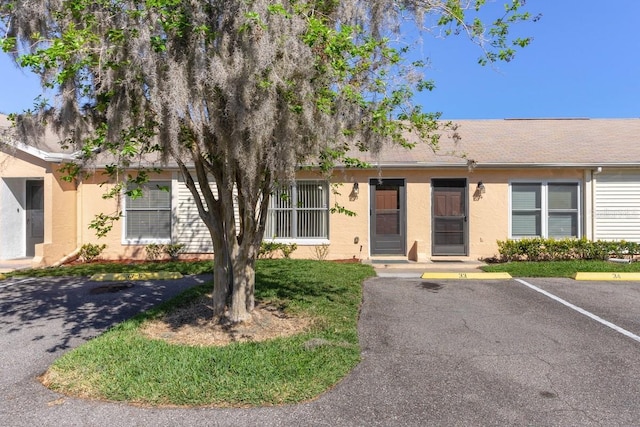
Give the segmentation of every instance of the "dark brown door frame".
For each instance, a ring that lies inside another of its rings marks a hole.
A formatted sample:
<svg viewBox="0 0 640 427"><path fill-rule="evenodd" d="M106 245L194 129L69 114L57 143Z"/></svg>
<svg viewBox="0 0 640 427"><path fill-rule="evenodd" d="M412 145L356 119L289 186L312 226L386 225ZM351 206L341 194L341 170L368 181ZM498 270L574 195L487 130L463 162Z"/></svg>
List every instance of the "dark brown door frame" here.
<svg viewBox="0 0 640 427"><path fill-rule="evenodd" d="M406 185L404 179L381 179L375 178L369 180L370 188L370 243L372 255L406 255Z"/></svg>
<svg viewBox="0 0 640 427"><path fill-rule="evenodd" d="M432 256L468 256L469 229L468 218L468 183L466 178L435 178L431 180L432 199L431 220L432 232Z"/></svg>

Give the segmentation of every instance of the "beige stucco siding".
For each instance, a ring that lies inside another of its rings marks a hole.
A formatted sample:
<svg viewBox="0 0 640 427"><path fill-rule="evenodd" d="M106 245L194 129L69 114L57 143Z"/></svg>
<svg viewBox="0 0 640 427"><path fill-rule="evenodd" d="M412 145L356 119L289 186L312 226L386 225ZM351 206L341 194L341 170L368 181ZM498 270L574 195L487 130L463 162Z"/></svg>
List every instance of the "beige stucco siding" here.
<svg viewBox="0 0 640 427"><path fill-rule="evenodd" d="M125 218L113 221L111 230L103 237L98 238L94 229L90 228L92 222L97 214L116 215L125 209L121 199L115 198L103 198L104 194L113 189L113 183L104 183L107 179L97 171L95 174L83 180L79 187L80 191L80 205L78 223L78 231L80 235L80 245L87 243L96 244L106 244L107 246L100 257L106 259L145 259L144 244L125 244L123 238L123 228L125 224ZM155 174L149 179L154 180L171 181L174 175L170 172L164 172L160 174Z"/></svg>
<svg viewBox="0 0 640 427"><path fill-rule="evenodd" d="M428 260L432 255L431 180L441 178L458 178L467 180L468 237L468 258L473 259L490 257L497 254L497 241L507 239L509 235L509 183L518 180L528 180L535 182L566 180L582 183L583 171L579 170L530 168L521 170L515 169L477 170L470 173L465 170L432 170L428 169L402 170L382 170L379 175L378 170L338 172L333 181L345 183L337 190L342 194L331 196L331 207L336 202L358 214L354 218L338 213L330 215L330 246L329 259L360 257L366 259L370 258L369 221L370 200L369 181L378 177L392 179L404 179L406 188L406 238L407 258L418 260ZM313 248L300 247L294 256L303 257L313 257ZM359 182L359 192L356 200L350 200L349 196L354 182ZM481 194L474 194L479 181L483 182L486 191ZM359 244L353 243L357 236Z"/></svg>
<svg viewBox="0 0 640 427"><path fill-rule="evenodd" d="M57 262L77 248L77 230L76 226L77 202L77 195L75 183L61 179L62 174L57 171L47 174L44 179L45 198L44 209L44 219L45 227L44 242L36 246L36 258L40 257L44 265L50 265Z"/></svg>
<svg viewBox="0 0 640 427"><path fill-rule="evenodd" d="M509 184L514 181L527 180L538 182L553 180L568 180L582 183L584 172L580 170L531 168L527 169L477 169L472 172L460 168L454 169L384 169L336 171L331 182L337 185L329 196L329 208L339 205L357 214L353 217L342 213L329 214L329 251L327 259L344 259L349 258L370 259L371 246L370 237L370 180L379 178L405 179L406 197L406 255L409 259L423 261L432 258L432 179L449 178L465 179L467 183L468 243L468 259L477 259L497 255L497 241L509 238ZM109 185L99 186L100 178L90 178L79 184L78 230L80 243L107 243L104 258L145 258L144 245L123 244L123 220L114 222L113 228L105 238L98 239L89 226L95 215L100 212L112 214L122 209L114 199L103 199L102 194L109 189ZM306 241L300 244L292 256L296 258L316 258L323 241ZM323 179L318 173L304 171L299 174L298 179ZM152 178L166 180L178 178L175 173L167 172ZM483 182L486 191L481 194L474 194L479 181ZM352 191L356 182L360 188L357 194Z"/></svg>

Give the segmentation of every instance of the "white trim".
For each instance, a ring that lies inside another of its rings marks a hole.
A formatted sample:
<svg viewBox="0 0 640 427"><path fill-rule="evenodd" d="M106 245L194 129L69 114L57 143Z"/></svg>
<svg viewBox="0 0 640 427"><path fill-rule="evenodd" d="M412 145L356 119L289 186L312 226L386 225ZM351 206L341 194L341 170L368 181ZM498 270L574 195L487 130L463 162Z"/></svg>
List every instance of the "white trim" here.
<svg viewBox="0 0 640 427"><path fill-rule="evenodd" d="M171 240L172 242L179 233L178 231L179 213L179 184L178 177L181 172L175 171L171 173L171 199L170 203L171 217Z"/></svg>
<svg viewBox="0 0 640 427"><path fill-rule="evenodd" d="M594 199L595 183L596 179L593 170L584 170L584 194L585 194L583 206L584 210L584 215L583 213L585 230L584 235L588 240L593 240L594 234L594 216L595 210Z"/></svg>
<svg viewBox="0 0 640 427"><path fill-rule="evenodd" d="M331 188L332 183L327 180L319 179L297 179L290 184L292 205L288 208L275 208L278 210L292 212L292 221L290 225L291 229L290 232L294 231L297 227L296 221L297 219L295 213L299 211L310 211L321 212L325 214L326 226L326 237L320 237L316 238L310 237L284 237L280 238L266 235L272 210L271 206L274 196L273 194L270 195L269 206L266 213L267 217L265 225L265 234L262 241L272 241L284 243L289 242L304 245L315 245L329 243L329 239L331 231L331 197L332 193ZM298 199L298 190L299 184L316 184L320 186L324 195L323 200L324 207L320 208L309 208L294 206Z"/></svg>
<svg viewBox="0 0 640 427"><path fill-rule="evenodd" d="M330 244L330 240L325 238L313 239L301 239L279 238L266 238L262 240L267 243L271 242L287 244L296 244L299 246L316 246L326 244Z"/></svg>
<svg viewBox="0 0 640 427"><path fill-rule="evenodd" d="M132 239L124 240L122 241L122 245L127 246L155 244L170 244L172 243L171 239L167 239L165 238L163 239Z"/></svg>
<svg viewBox="0 0 640 427"><path fill-rule="evenodd" d="M146 183L161 182L168 182L171 193L171 197L169 210L170 214L170 236L167 238L160 238L156 239L150 238L127 238L127 208L126 204L127 198L126 194L122 193L121 196L122 215L121 217L122 221L121 234L121 245L126 246L156 244L172 244L172 239L175 219L173 215L173 208L174 186L172 177L165 179L151 179Z"/></svg>
<svg viewBox="0 0 640 427"><path fill-rule="evenodd" d="M583 228L584 216L584 207L582 203L583 181L574 178L566 179L559 178L549 179L541 179L531 178L529 179L521 178L509 180L508 187L508 239L520 239L532 237L536 237L549 238L548 233L548 222L549 216L548 205L548 184L576 184L577 186L577 234L576 238L581 238L584 234ZM512 204L512 188L513 184L527 184L540 185L541 191L541 205L540 209L541 217L541 225L540 236L512 236L512 215L513 211Z"/></svg>

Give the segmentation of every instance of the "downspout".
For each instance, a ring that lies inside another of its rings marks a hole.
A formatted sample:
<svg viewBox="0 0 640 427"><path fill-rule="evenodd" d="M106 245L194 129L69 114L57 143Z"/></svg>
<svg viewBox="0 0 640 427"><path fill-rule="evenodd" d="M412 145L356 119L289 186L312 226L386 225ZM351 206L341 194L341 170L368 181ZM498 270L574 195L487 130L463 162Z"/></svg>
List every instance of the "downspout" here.
<svg viewBox="0 0 640 427"><path fill-rule="evenodd" d="M52 264L51 267L59 267L78 258L81 249L80 247L76 247L76 249L58 261Z"/></svg>
<svg viewBox="0 0 640 427"><path fill-rule="evenodd" d="M596 168L591 170L589 199L590 207L589 214L590 212L590 236L588 236L590 240L595 240L596 232L596 206L595 199L596 191L595 187L597 183L596 175L602 173L603 167L599 166Z"/></svg>

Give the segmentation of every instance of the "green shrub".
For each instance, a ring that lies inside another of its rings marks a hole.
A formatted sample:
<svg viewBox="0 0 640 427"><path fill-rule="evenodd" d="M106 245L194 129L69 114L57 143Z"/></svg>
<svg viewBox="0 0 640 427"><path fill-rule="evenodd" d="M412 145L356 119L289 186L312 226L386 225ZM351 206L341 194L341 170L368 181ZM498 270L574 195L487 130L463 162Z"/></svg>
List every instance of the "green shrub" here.
<svg viewBox="0 0 640 427"><path fill-rule="evenodd" d="M101 245L88 243L82 246L79 252L80 259L84 262L91 262L95 260L103 251L107 247L106 243Z"/></svg>
<svg viewBox="0 0 640 427"><path fill-rule="evenodd" d="M149 244L145 246L145 248L146 256L147 260L153 261L159 259L163 250L164 246L165 245L157 244Z"/></svg>
<svg viewBox="0 0 640 427"><path fill-rule="evenodd" d="M581 259L586 260L604 260L610 257L624 258L628 256L631 260L640 253L640 244L634 242L620 241L591 241L585 238L577 239L572 238L560 239L548 239L536 237L513 240L497 241L501 261L555 261Z"/></svg>
<svg viewBox="0 0 640 427"><path fill-rule="evenodd" d="M171 259L172 260L176 260L181 252L182 252L185 246L184 244L168 244L163 246L163 250Z"/></svg>
<svg viewBox="0 0 640 427"><path fill-rule="evenodd" d="M279 251L283 258L290 258L291 253L297 250L297 244L294 243L290 244L272 241L270 242L264 240L261 244L260 249L258 254L258 258L265 259L272 259Z"/></svg>

